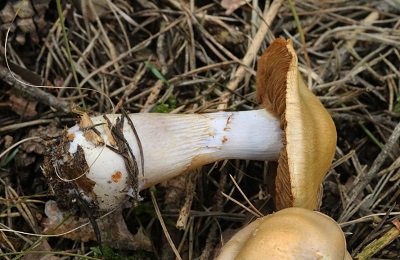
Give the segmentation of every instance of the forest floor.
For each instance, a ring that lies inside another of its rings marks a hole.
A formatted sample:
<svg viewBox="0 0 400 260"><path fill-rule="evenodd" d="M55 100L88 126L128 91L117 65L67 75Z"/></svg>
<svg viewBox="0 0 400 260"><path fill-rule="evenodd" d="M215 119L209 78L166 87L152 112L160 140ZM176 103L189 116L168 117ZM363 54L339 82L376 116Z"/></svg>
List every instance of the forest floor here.
<svg viewBox="0 0 400 260"><path fill-rule="evenodd" d="M196 113L250 110L258 107L255 96L255 80L256 62L260 54L277 37L291 38L299 60L299 69L311 90L315 93L332 116L336 125L338 137L334 161L323 183L324 194L320 210L337 221L346 234L347 248L354 259L398 259L400 250L400 141L400 0L372 1L289 1L275 0L266 7L265 1L216 0L212 1L144 0L100 0L96 5L84 4L91 1L7 1L0 3L0 191L0 256L4 259L174 259L177 253L183 259L212 259L220 247L235 231L256 218L249 208L249 202L264 215L273 213L273 202L266 186L269 163L235 160L218 162L141 192L143 199L137 206L120 210L104 217L93 231L93 217L62 215L54 202L55 198L42 171L43 158L48 150L44 141L59 136L62 130L75 124L78 110L84 110L91 115L120 112L122 108L131 113L157 112L164 113ZM32 85L27 86L13 78L5 62L5 54L15 75ZM54 230L57 216L62 216L63 222ZM371 248L370 243L382 242L380 246ZM61 9L57 12L57 2L61 2ZM110 235L108 230L116 230L116 234Z"/></svg>

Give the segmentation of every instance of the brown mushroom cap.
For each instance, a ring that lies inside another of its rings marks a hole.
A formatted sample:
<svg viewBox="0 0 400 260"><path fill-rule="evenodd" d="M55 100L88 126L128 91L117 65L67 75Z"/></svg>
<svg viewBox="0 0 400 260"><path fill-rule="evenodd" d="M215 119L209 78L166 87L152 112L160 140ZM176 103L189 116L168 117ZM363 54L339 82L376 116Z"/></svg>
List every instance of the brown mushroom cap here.
<svg viewBox="0 0 400 260"><path fill-rule="evenodd" d="M346 249L346 241L343 232L337 223L329 217L321 213L301 208L288 208L256 220L235 234L223 247L217 259L223 260L234 259L335 259L351 259Z"/></svg>
<svg viewBox="0 0 400 260"><path fill-rule="evenodd" d="M298 70L298 60L291 41L280 38L274 41L266 50L258 62L257 79L257 95L260 102L271 112L280 118L282 129L284 133L283 142L284 146L280 153L275 180L275 191L274 198L277 209L296 206L315 210L319 207L320 191L321 184L330 166L335 153L337 135L335 126L330 115L315 95L306 86Z"/></svg>

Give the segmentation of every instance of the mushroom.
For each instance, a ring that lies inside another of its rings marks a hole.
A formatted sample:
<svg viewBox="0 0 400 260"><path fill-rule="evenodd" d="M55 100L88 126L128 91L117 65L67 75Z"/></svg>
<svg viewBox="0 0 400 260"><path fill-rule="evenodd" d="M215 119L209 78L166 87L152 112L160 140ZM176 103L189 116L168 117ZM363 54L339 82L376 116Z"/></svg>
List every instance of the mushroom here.
<svg viewBox="0 0 400 260"><path fill-rule="evenodd" d="M335 127L328 113L316 97L305 86L297 70L297 58L290 41L279 39L271 44L259 61L257 75L257 90L259 99L267 109L248 111L177 115L144 113L140 114L120 115L112 114L90 118L85 114L79 124L67 130L58 145L52 145L43 168L53 190L66 201L82 198L93 207L102 210L112 209L120 205L130 194L135 200L140 200L139 191L165 180L206 164L225 159L234 159L279 161L276 179L276 201L279 208L297 206L313 209L317 207L318 202L315 198L333 157L336 139Z"/></svg>
<svg viewBox="0 0 400 260"><path fill-rule="evenodd" d="M302 208L293 207L284 209L273 214L257 219L238 232L223 246L217 260L244 259L318 259L345 260L352 258L346 249L346 242L345 237L339 225L330 217L322 213Z"/></svg>
<svg viewBox="0 0 400 260"><path fill-rule="evenodd" d="M298 60L291 41L280 38L274 41L260 58L257 73L257 96L259 100L266 108L280 119L280 123L283 130L283 147L280 153L274 180L275 193L273 196L277 209L292 207L301 207L311 209L318 209L321 196L321 184L330 166L335 153L337 135L335 126L331 117L319 100L306 86L298 70Z"/></svg>

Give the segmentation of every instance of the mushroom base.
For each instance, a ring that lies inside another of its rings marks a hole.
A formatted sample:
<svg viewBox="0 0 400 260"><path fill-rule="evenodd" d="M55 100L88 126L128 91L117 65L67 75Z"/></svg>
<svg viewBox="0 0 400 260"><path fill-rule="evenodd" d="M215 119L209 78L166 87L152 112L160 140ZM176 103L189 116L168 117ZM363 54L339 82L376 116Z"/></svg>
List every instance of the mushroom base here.
<svg viewBox="0 0 400 260"><path fill-rule="evenodd" d="M93 213L97 212L99 208L96 200L96 196L93 190L95 182L87 177L86 172L90 169L86 161L84 152L81 147L77 147L77 151L72 154L68 152L70 145L67 132L66 130L61 138L49 141L48 146L49 148L45 157L42 169L44 174L48 181L51 190L55 197L60 208L73 211L82 211L83 207L86 214L89 209Z"/></svg>

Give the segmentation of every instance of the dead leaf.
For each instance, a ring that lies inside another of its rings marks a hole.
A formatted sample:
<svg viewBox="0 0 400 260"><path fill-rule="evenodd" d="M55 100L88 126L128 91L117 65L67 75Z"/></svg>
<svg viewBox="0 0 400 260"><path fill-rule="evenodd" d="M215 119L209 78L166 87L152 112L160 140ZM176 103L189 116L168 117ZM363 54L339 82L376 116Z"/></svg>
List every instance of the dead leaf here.
<svg viewBox="0 0 400 260"><path fill-rule="evenodd" d="M141 227L134 236L128 229L122 215L122 211L117 211L99 219L97 221L103 243L113 248L119 249L138 250L142 250L151 251L152 249L150 240ZM96 240L95 232L90 224L84 225L90 221L86 218L71 217L65 219L68 214L66 214L59 209L55 201L49 200L45 205L45 213L47 217L43 220L42 225L44 228L42 233L49 234L60 234L64 237L76 241L82 241L84 242ZM81 227L71 232L63 234L78 227Z"/></svg>
<svg viewBox="0 0 400 260"><path fill-rule="evenodd" d="M4 136L4 148L8 148L13 144L14 138L12 136L8 135Z"/></svg>
<svg viewBox="0 0 400 260"><path fill-rule="evenodd" d="M85 138L92 143L97 146L98 145L103 145L104 143L104 141L100 135L95 130L95 128L93 128L94 125L91 119L88 114L84 112L84 113L81 114L80 117L79 127L83 130Z"/></svg>
<svg viewBox="0 0 400 260"><path fill-rule="evenodd" d="M11 2L12 2L14 13L17 13L18 17L23 18L30 18L34 16L35 12L31 4L31 1L14 1L16 2L10 1Z"/></svg>
<svg viewBox="0 0 400 260"><path fill-rule="evenodd" d="M90 0L81 0L81 4L80 6L83 16L92 22L96 21L97 17L101 18L103 16L108 12L110 12L110 9L108 5L106 0L94 0L96 1Z"/></svg>
<svg viewBox="0 0 400 260"><path fill-rule="evenodd" d="M8 1L7 3L0 12L0 18L3 22L4 23L10 23L14 17L14 12L13 8L11 4L11 1Z"/></svg>
<svg viewBox="0 0 400 260"><path fill-rule="evenodd" d="M44 140L55 138L62 135L63 131L62 129L57 128L55 124L51 124L45 127L41 126L31 129L26 137L28 138L31 137L40 137L43 139L37 139L31 140L22 144L21 146L22 150L23 151L27 153L34 153L39 154L41 155L45 153L46 147Z"/></svg>
<svg viewBox="0 0 400 260"><path fill-rule="evenodd" d="M18 96L14 94L10 94L8 103L12 110L19 115L28 118L33 117L37 115L36 106L38 102L36 101L30 101L22 97Z"/></svg>
<svg viewBox="0 0 400 260"><path fill-rule="evenodd" d="M229 15L233 13L236 10L247 3L249 1L243 0L222 0L220 5L226 9L226 14Z"/></svg>

